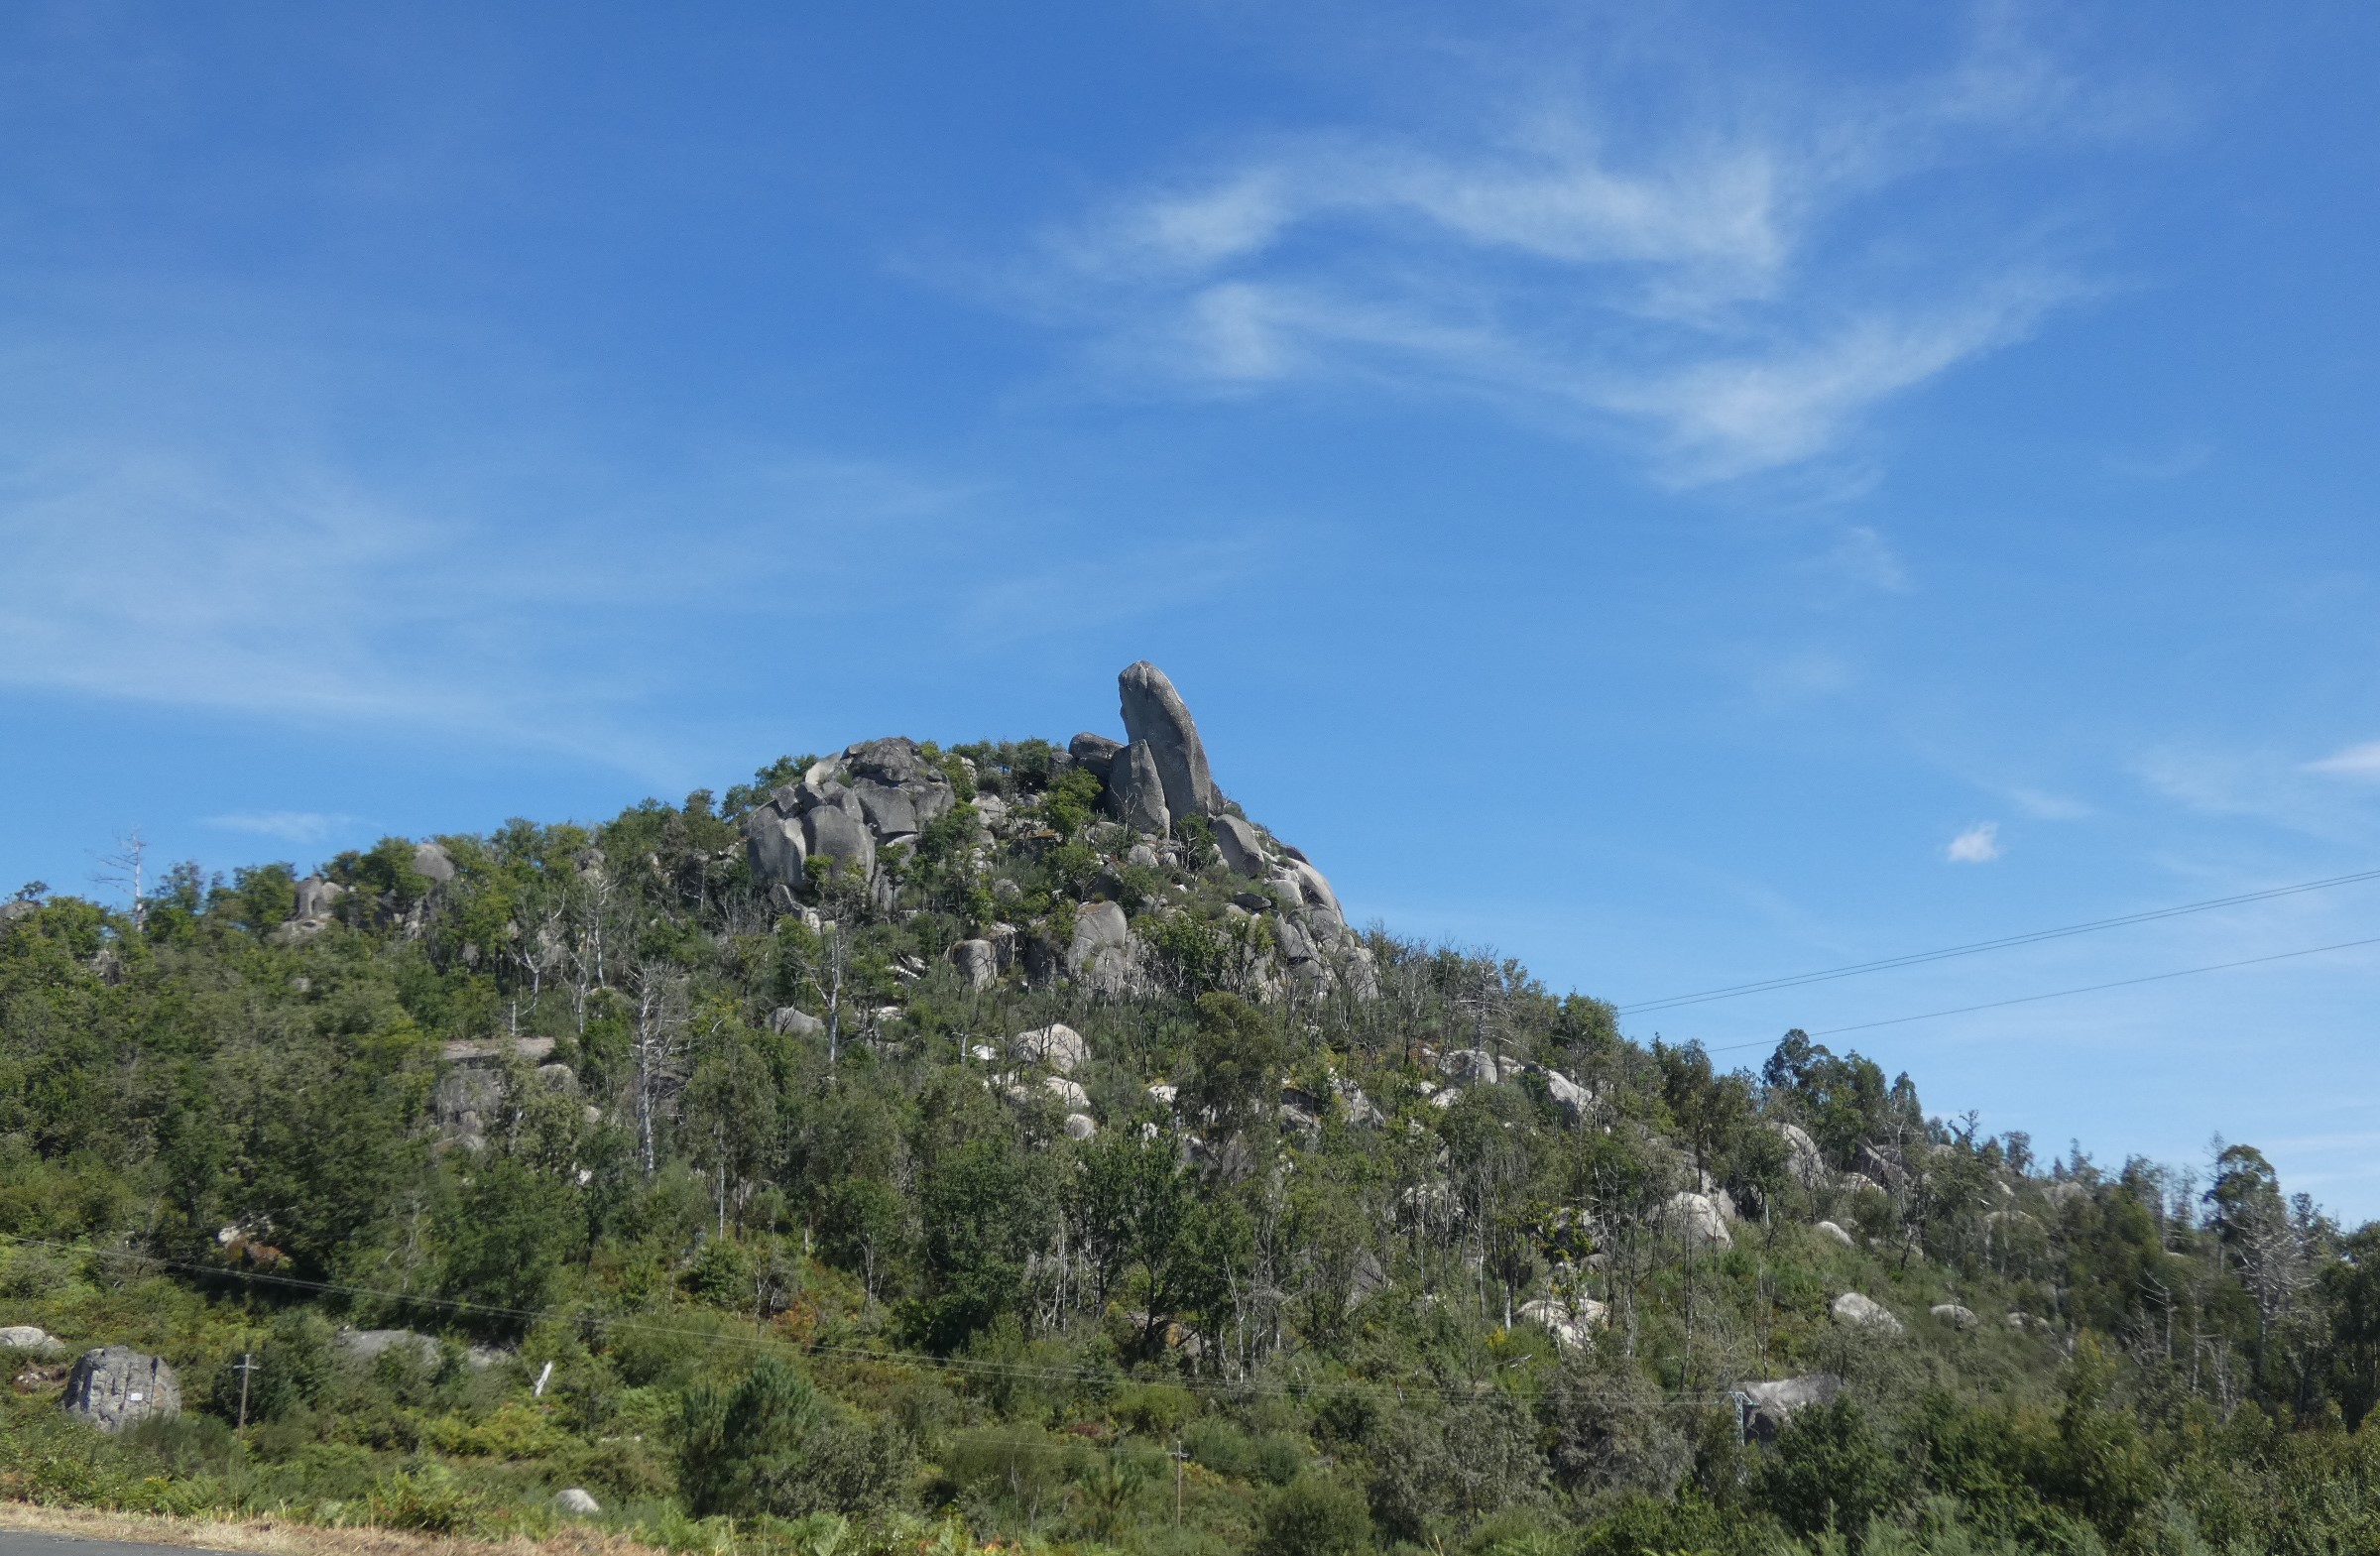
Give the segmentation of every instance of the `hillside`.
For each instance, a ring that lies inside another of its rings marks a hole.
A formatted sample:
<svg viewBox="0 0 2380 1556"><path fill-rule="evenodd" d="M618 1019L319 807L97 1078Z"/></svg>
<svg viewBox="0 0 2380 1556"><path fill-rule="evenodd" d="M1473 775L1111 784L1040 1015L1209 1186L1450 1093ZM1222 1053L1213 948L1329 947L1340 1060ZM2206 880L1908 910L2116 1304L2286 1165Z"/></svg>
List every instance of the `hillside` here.
<svg viewBox="0 0 2380 1556"><path fill-rule="evenodd" d="M1122 735L947 746L878 739L588 826L522 821L211 880L184 866L132 914L31 889L0 912L0 1326L19 1375L0 1421L0 1495L156 1510L272 1509L292 1519L533 1534L580 1516L679 1549L916 1550L928 1539L1142 1552L1824 1550L2380 1551L2380 1293L2373 1229L2342 1234L2242 1145L2202 1184L2135 1159L2112 1169L1926 1113L1912 1081L1789 1031L1757 1072L1717 1070L1702 1050L1625 1040L1608 1004L1546 991L1517 964L1349 926L1324 871L1226 797L1176 689L1144 662L1121 675Z"/></svg>

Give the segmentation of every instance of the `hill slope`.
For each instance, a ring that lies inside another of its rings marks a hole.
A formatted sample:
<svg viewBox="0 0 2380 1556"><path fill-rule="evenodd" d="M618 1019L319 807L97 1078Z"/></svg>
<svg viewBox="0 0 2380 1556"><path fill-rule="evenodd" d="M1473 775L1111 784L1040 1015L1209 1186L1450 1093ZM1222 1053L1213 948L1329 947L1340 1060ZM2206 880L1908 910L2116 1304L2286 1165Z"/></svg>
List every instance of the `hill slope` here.
<svg viewBox="0 0 2380 1556"><path fill-rule="evenodd" d="M0 916L0 1315L21 1345L0 1488L21 1496L535 1532L570 1487L649 1539L840 1550L950 1533L1149 1551L1769 1549L1874 1526L1869 1548L2364 1549L2380 1538L2380 1444L2358 1428L2380 1388L2372 1232L2341 1236L2239 1146L2204 1188L2138 1161L2113 1173L1927 1117L1912 1082L1789 1032L1759 1072L1718 1073L1701 1050L1623 1041L1608 1005L1546 993L1516 964L1351 929L1323 873L1217 789L1186 707L1144 663L1120 678L1126 736L951 747L878 740L589 828L525 822L209 882L184 868L133 917L72 898L22 898ZM122 1368L163 1360L181 1396L176 1421ZM111 1439L60 1405L106 1395ZM134 1361L66 1364L110 1344Z"/></svg>

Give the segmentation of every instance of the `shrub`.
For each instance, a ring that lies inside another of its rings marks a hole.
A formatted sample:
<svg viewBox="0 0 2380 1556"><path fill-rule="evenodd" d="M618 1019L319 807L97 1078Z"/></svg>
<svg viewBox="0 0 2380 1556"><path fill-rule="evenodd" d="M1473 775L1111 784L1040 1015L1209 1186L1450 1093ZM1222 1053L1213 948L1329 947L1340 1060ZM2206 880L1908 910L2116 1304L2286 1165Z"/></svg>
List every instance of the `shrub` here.
<svg viewBox="0 0 2380 1556"><path fill-rule="evenodd" d="M1364 1500L1355 1491L1320 1473L1305 1473L1280 1490L1263 1507L1254 1556L1341 1556L1368 1548L1371 1531Z"/></svg>

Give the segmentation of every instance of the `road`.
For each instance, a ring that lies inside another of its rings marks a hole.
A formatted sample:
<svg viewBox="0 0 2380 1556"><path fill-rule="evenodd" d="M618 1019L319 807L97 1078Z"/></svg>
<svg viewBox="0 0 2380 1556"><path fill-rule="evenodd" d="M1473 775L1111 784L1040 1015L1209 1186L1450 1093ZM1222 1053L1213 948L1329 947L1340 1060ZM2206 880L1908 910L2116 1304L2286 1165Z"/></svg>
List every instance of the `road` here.
<svg viewBox="0 0 2380 1556"><path fill-rule="evenodd" d="M161 1556L162 1552L190 1549L186 1547L88 1538L48 1532L0 1528L0 1556Z"/></svg>

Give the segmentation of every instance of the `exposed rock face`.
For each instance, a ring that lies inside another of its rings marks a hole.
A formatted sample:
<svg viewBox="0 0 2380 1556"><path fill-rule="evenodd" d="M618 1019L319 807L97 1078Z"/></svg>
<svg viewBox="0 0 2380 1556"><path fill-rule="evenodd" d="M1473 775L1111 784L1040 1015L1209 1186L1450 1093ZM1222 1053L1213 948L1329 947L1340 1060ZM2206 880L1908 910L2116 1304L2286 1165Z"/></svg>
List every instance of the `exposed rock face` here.
<svg viewBox="0 0 2380 1556"><path fill-rule="evenodd" d="M927 761L913 741L897 737L860 743L846 749L839 760L846 779L866 821L879 839L890 841L915 834L952 808L956 793L942 769Z"/></svg>
<svg viewBox="0 0 2380 1556"><path fill-rule="evenodd" d="M465 1066L447 1070L437 1080L431 1096L431 1115L442 1137L465 1149L476 1151L485 1145L487 1129L495 1122L506 1098L503 1074L491 1069Z"/></svg>
<svg viewBox="0 0 2380 1556"><path fill-rule="evenodd" d="M1262 878L1268 869L1259 835L1251 824L1238 816L1224 814L1213 818L1213 829L1219 849L1228 867L1241 876L1253 880Z"/></svg>
<svg viewBox="0 0 2380 1556"><path fill-rule="evenodd" d="M593 1516L603 1511L599 1502L586 1489L574 1487L558 1492L553 1498L555 1508L565 1514L575 1516Z"/></svg>
<svg viewBox="0 0 2380 1556"><path fill-rule="evenodd" d="M981 990L991 988L997 981L1000 969L1000 961L996 946L988 939L975 938L959 941L949 949L949 960L970 989Z"/></svg>
<svg viewBox="0 0 2380 1556"><path fill-rule="evenodd" d="M1435 1062L1440 1073L1459 1083L1493 1085L1499 1080L1499 1063L1493 1055L1483 1049L1457 1049L1440 1054Z"/></svg>
<svg viewBox="0 0 2380 1556"><path fill-rule="evenodd" d="M1086 1113L1074 1112L1065 1116L1062 1125L1067 1135L1078 1141L1092 1138L1097 1133L1097 1123Z"/></svg>
<svg viewBox="0 0 2380 1556"><path fill-rule="evenodd" d="M1823 1188L1831 1177L1822 1154L1813 1138L1799 1126L1785 1122L1777 1122L1772 1126L1784 1139L1788 1150L1788 1172L1805 1191L1815 1192Z"/></svg>
<svg viewBox="0 0 2380 1556"><path fill-rule="evenodd" d="M1153 748L1146 741L1137 741L1118 754L1109 772L1108 808L1115 818L1139 833L1161 837L1169 831L1172 813Z"/></svg>
<svg viewBox="0 0 2380 1556"><path fill-rule="evenodd" d="M1736 1392L1743 1395L1746 1404L1744 1426L1747 1438L1764 1444L1772 1442L1793 1414L1805 1406L1830 1402L1842 1391L1843 1379L1835 1375L1823 1373L1785 1379L1738 1384Z"/></svg>
<svg viewBox="0 0 2380 1556"><path fill-rule="evenodd" d="M1113 902L1095 902L1078 907L1073 937L1064 957L1065 969L1081 984L1100 994L1122 994L1131 985L1132 963L1126 915L1121 905Z"/></svg>
<svg viewBox="0 0 2380 1556"><path fill-rule="evenodd" d="M779 1034L803 1036L824 1034L827 1025L822 1019L792 1007L775 1010L769 1020L772 1030Z"/></svg>
<svg viewBox="0 0 2380 1556"><path fill-rule="evenodd" d="M1545 1327L1563 1350L1584 1350L1592 1344L1592 1330L1603 1326L1606 1319L1606 1304L1585 1298L1570 1306L1551 1298L1541 1298L1525 1304L1517 1310L1516 1317Z"/></svg>
<svg viewBox="0 0 2380 1556"><path fill-rule="evenodd" d="M1968 1330L1975 1328L1979 1321L1978 1316L1971 1310L1955 1302L1933 1305L1929 1310L1930 1316L1956 1329Z"/></svg>
<svg viewBox="0 0 2380 1556"><path fill-rule="evenodd" d="M1151 746L1162 778L1165 801L1172 814L1213 816L1221 812L1220 798L1211 778L1202 742L1187 707L1167 676L1153 664L1143 659L1128 667L1119 677L1122 715L1130 741Z"/></svg>
<svg viewBox="0 0 2380 1556"><path fill-rule="evenodd" d="M799 819L779 813L774 801L755 810L746 822L747 852L756 880L798 890L806 881L807 836Z"/></svg>
<svg viewBox="0 0 2380 1556"><path fill-rule="evenodd" d="M1702 1194L1688 1192L1672 1195L1663 1208L1663 1224L1692 1248L1703 1250L1724 1250L1732 1247L1732 1238L1723 1211L1713 1198Z"/></svg>
<svg viewBox="0 0 2380 1556"><path fill-rule="evenodd" d="M1852 1169L1894 1195L1903 1192L1909 1184L1909 1172L1892 1156L1872 1144L1862 1143L1853 1158Z"/></svg>
<svg viewBox="0 0 2380 1556"><path fill-rule="evenodd" d="M1557 1071L1546 1070L1544 1076L1549 1096L1561 1110L1568 1122L1575 1124L1582 1119L1593 1101L1592 1093L1584 1086Z"/></svg>
<svg viewBox="0 0 2380 1556"><path fill-rule="evenodd" d="M354 1330L340 1330L334 1338L334 1345L343 1354L358 1361L368 1361L392 1351L412 1353L423 1366L435 1367L442 1358L442 1349L438 1341L430 1336L404 1329Z"/></svg>
<svg viewBox="0 0 2380 1556"><path fill-rule="evenodd" d="M820 805L805 812L801 818L807 853L813 857L825 857L865 879L874 875L876 843L865 819L842 805Z"/></svg>
<svg viewBox="0 0 2380 1556"><path fill-rule="evenodd" d="M60 1342L38 1326L20 1325L0 1327L0 1349L46 1352L60 1348Z"/></svg>
<svg viewBox="0 0 2380 1556"><path fill-rule="evenodd" d="M311 876L296 883L295 918L298 920L320 920L327 917L338 900L345 896L347 889L320 876Z"/></svg>
<svg viewBox="0 0 2380 1556"><path fill-rule="evenodd" d="M1091 1105L1088 1095L1079 1084L1062 1075L1052 1075L1044 1078L1042 1088L1070 1111L1087 1114Z"/></svg>
<svg viewBox="0 0 2380 1556"><path fill-rule="evenodd" d="M435 885L443 886L455 878L456 868L450 855L443 846L435 842L424 842L416 846L413 861L413 869L416 874L426 877Z"/></svg>
<svg viewBox="0 0 2380 1556"><path fill-rule="evenodd" d="M1853 1238L1844 1228L1830 1220L1822 1220L1816 1224L1816 1230L1822 1235L1845 1248L1851 1248L1855 1246Z"/></svg>
<svg viewBox="0 0 2380 1556"><path fill-rule="evenodd" d="M156 1416L171 1417L179 1413L180 1389L174 1369L160 1358L122 1347L106 1347L85 1352L72 1366L60 1402L66 1412L112 1433Z"/></svg>
<svg viewBox="0 0 2380 1556"><path fill-rule="evenodd" d="M1845 1292L1835 1299L1830 1310L1837 1322L1881 1334L1897 1336L1903 1332L1901 1321L1886 1308L1859 1292Z"/></svg>
<svg viewBox="0 0 2380 1556"><path fill-rule="evenodd" d="M1111 763L1125 745L1108 737L1090 732L1076 734L1068 746L1068 752L1076 765L1101 779L1103 783L1110 781Z"/></svg>
<svg viewBox="0 0 2380 1556"><path fill-rule="evenodd" d="M1061 1074L1070 1074L1090 1058L1087 1041L1080 1033L1064 1023L1053 1023L1047 1026L1018 1033L1013 1042L1019 1056L1028 1062L1041 1064Z"/></svg>

